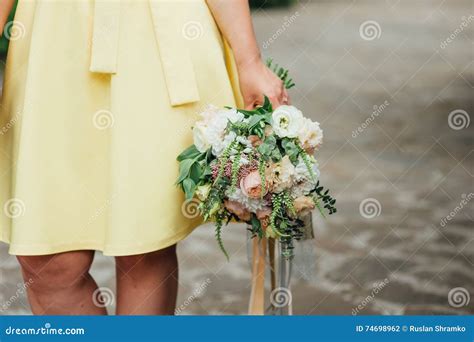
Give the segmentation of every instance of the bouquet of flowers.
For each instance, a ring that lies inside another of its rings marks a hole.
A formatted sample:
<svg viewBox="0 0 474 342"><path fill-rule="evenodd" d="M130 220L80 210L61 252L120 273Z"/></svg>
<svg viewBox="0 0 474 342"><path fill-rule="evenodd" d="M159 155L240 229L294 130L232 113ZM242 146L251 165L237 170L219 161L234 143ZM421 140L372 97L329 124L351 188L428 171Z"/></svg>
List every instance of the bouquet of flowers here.
<svg viewBox="0 0 474 342"><path fill-rule="evenodd" d="M302 218L317 207L322 215L336 213L335 201L318 181L320 174L317 161L314 156L323 141L323 133L318 122L313 121L303 116L302 112L292 105L282 105L274 109L266 96L263 105L253 110L245 110L210 106L200 114L202 118L193 128L194 143L180 154L177 159L180 163L178 184L184 192L187 200L198 201L199 212L205 221L215 221L216 239L221 249L228 258L222 239L222 227L232 220L248 224L253 236L276 238L286 246L286 257L291 257L294 240L301 238L304 225ZM274 71L284 80L285 87L289 88L294 85L287 78L288 72L280 68Z"/></svg>

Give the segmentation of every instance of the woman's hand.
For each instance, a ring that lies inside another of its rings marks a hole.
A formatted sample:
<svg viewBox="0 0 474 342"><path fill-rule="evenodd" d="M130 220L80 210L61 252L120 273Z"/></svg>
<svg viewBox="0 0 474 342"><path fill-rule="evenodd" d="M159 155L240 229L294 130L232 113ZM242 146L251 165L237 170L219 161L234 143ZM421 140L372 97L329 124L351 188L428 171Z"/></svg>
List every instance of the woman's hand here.
<svg viewBox="0 0 474 342"><path fill-rule="evenodd" d="M289 103L289 96L282 82L262 61L258 60L259 61L244 65L238 67L238 71L240 84L240 89L243 97L245 109L253 109L255 106L263 104L264 95L267 96L272 104L273 108L276 108L281 105Z"/></svg>
<svg viewBox="0 0 474 342"><path fill-rule="evenodd" d="M220 29L232 48L237 65L241 90L244 100L245 109L252 109L257 105L262 104L265 94L270 100L274 108L289 101L287 93L283 86L282 81L262 62L259 49L253 29L248 1L246 0L207 0L208 5Z"/></svg>

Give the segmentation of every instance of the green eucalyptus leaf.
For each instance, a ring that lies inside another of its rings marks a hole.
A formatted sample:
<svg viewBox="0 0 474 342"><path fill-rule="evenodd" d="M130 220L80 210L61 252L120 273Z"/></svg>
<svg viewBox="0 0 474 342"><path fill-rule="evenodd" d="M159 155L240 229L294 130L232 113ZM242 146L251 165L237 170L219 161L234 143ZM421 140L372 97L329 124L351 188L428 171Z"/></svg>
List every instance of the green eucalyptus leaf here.
<svg viewBox="0 0 474 342"><path fill-rule="evenodd" d="M189 177L196 183L198 183L201 177L202 173L202 168L200 164L196 162L191 166L190 171Z"/></svg>
<svg viewBox="0 0 474 342"><path fill-rule="evenodd" d="M178 179L176 183L178 184L182 182L189 176L190 172L190 170L195 161L194 159L187 159L182 161L181 160L179 167L179 175Z"/></svg>
<svg viewBox="0 0 474 342"><path fill-rule="evenodd" d="M198 150L194 144L186 148L179 156L178 154L177 160L181 162L182 161L186 159L193 159L205 153L202 153Z"/></svg>
<svg viewBox="0 0 474 342"><path fill-rule="evenodd" d="M183 181L183 189L185 193L185 196L186 200L189 200L193 198L195 190L196 190L196 186L195 182L192 179L188 178Z"/></svg>

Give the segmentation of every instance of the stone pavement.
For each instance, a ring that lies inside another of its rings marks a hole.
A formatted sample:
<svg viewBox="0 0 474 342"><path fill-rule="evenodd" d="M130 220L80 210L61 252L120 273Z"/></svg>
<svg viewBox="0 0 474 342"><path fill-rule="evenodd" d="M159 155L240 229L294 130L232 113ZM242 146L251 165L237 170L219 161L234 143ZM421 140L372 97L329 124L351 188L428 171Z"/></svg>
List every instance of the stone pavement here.
<svg viewBox="0 0 474 342"><path fill-rule="evenodd" d="M292 285L294 313L300 314L474 314L474 290L473 195L474 155L473 151L474 123L469 124L473 111L473 71L474 15L470 0L446 1L442 0L424 1L393 0L379 1L341 1L301 1L291 9L257 10L254 14L255 26L263 53L289 68L297 85L291 92L293 101L304 113L321 122L325 135L325 143L319 154L323 184L330 188L338 201L338 213L326 220L315 217L316 239L301 243L296 260ZM204 225L180 245L181 285L178 302L182 314L245 314L249 293L250 270L246 254L246 228L237 224L226 228L224 238L233 258L228 264L215 245L212 226ZM14 258L7 255L5 245L0 247L0 301L4 302L14 297L4 314L28 313L28 306L22 293L20 272ZM92 271L100 285L114 289L113 260L97 254Z"/></svg>

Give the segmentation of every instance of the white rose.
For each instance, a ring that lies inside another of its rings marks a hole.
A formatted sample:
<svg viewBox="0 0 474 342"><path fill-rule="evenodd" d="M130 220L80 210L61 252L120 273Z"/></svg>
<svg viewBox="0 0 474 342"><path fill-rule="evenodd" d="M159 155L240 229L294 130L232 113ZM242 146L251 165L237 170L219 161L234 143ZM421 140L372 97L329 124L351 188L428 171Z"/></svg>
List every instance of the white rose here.
<svg viewBox="0 0 474 342"><path fill-rule="evenodd" d="M212 152L214 156L219 157L228 146L234 141L236 137L236 133L232 131L230 133L226 135L223 139L215 139L211 142L212 148Z"/></svg>
<svg viewBox="0 0 474 342"><path fill-rule="evenodd" d="M222 110L221 109L220 114L226 117L229 121L233 123L242 122L244 119L244 115L236 110L237 109L230 109Z"/></svg>
<svg viewBox="0 0 474 342"><path fill-rule="evenodd" d="M323 139L323 133L318 122L315 122L305 117L298 133L298 138L304 149L315 149L319 147L322 143Z"/></svg>
<svg viewBox="0 0 474 342"><path fill-rule="evenodd" d="M207 127L201 122L197 122L193 128L193 136L194 144L198 150L202 153L207 151L211 146L207 134Z"/></svg>
<svg viewBox="0 0 474 342"><path fill-rule="evenodd" d="M215 118L217 115L219 111L219 108L213 105L208 105L205 109L205 110L200 113L200 117L201 116L203 120L202 120L205 125L209 125Z"/></svg>
<svg viewBox="0 0 474 342"><path fill-rule="evenodd" d="M275 110L272 115L272 127L276 135L280 137L288 137L292 138L296 137L303 123L304 118L301 112L296 107L287 105L282 105Z"/></svg>

